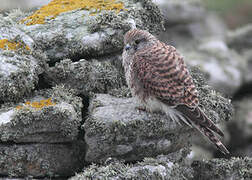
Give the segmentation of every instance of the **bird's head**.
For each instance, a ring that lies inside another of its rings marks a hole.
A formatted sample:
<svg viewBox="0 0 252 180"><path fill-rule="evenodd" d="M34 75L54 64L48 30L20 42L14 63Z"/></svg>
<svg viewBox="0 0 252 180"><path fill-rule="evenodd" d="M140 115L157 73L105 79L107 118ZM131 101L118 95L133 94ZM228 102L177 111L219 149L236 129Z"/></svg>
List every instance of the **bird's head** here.
<svg viewBox="0 0 252 180"><path fill-rule="evenodd" d="M134 28L136 29L132 29L127 32L124 37L124 51L128 52L127 53L133 54L136 52L134 51L140 50L149 46L157 40L153 35L146 31L138 29Z"/></svg>

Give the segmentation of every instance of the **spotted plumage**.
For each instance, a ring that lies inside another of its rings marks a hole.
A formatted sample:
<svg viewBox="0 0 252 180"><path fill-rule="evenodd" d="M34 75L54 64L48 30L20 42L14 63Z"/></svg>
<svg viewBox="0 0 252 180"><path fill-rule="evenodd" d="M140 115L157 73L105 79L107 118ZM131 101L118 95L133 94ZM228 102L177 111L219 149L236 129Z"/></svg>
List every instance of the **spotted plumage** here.
<svg viewBox="0 0 252 180"><path fill-rule="evenodd" d="M173 120L177 121L181 120L187 124L196 128L213 143L214 143L221 152L225 154L229 153L228 151L218 138L213 134L216 133L223 137L224 135L222 132L202 111L198 106L199 104L198 93L182 57L173 46L169 46L155 38L154 36L146 31L137 29L133 29L125 34L124 41L125 46L123 54L123 64L125 71L126 80L130 88L132 93L140 102L147 109L150 111L162 111L169 115Z"/></svg>

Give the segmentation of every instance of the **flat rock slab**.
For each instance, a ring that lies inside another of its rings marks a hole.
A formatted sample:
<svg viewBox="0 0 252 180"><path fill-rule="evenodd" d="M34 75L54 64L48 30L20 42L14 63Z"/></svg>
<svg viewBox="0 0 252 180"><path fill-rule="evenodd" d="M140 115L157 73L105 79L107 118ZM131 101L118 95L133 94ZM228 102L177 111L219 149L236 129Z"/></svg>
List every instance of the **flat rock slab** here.
<svg viewBox="0 0 252 180"><path fill-rule="evenodd" d="M132 164L126 164L117 160L109 158L104 164L98 165L94 164L87 167L80 173L77 174L73 177L69 180L76 180L99 179L105 179L110 180L123 179L127 180L148 179L154 180L159 179L193 179L193 172L191 167L184 165L183 158L188 153L182 150L178 152L172 153L168 155L161 155L156 158L145 158L143 161Z"/></svg>
<svg viewBox="0 0 252 180"><path fill-rule="evenodd" d="M65 84L65 86L76 90L79 94L86 95L93 93L106 93L113 89L117 89L121 87L126 82L122 74L111 61L107 61L89 60L89 61L82 59L77 62L73 62L73 61L69 59L65 59L57 63L56 63L54 67L50 67L49 70L48 77L46 77L52 85L59 84ZM118 63L120 61L117 59Z"/></svg>
<svg viewBox="0 0 252 180"><path fill-rule="evenodd" d="M91 6L90 1L86 1L86 7L83 6L84 2L79 3L79 8L77 3L76 7L65 12L55 15L48 14L48 16L43 19L39 16L37 16L33 19L27 19L23 24L19 26L24 32L34 39L38 47L40 47L47 55L52 62L69 57L73 58L80 57L86 58L91 56L93 57L102 56L114 53L118 54L118 53L123 47L123 36L133 25L143 29L147 29L153 32L157 32L161 29L163 19L159 9L149 0L137 0L133 1L129 0L121 0L124 9L118 9L118 4L113 6L114 2L110 2L111 6L113 10L100 10L95 8L100 8L110 3L99 2L99 7L92 6L94 7L87 9ZM45 6L43 9L48 9L52 8L52 3ZM33 20L36 21L44 21L44 23L28 23ZM57 8L63 5L58 1L53 3L55 4L59 3ZM66 3L64 5L66 9L69 7ZM55 9L55 11L60 10L61 9Z"/></svg>
<svg viewBox="0 0 252 180"><path fill-rule="evenodd" d="M63 87L58 87L47 91L43 91L35 93L35 96L27 100L26 103L14 106L2 108L0 112L0 141L4 142L27 143L57 143L70 142L77 139L78 134L82 119L81 114L82 103L81 98L75 96L70 93ZM45 101L43 107L37 107L41 101ZM51 102L49 102L48 98L52 98Z"/></svg>
<svg viewBox="0 0 252 180"><path fill-rule="evenodd" d="M96 94L94 98L91 101L89 117L84 124L85 136L85 140L87 144L87 151L85 160L91 162L98 162L106 159L109 157L114 157L128 161L134 161L139 160L145 157L151 157L160 154L167 154L178 150L188 145L188 138L190 135L192 130L185 126L177 124L168 118L166 115L157 113L151 113L140 111L135 108L137 105L134 98L124 99L126 98L118 98L105 94Z"/></svg>
<svg viewBox="0 0 252 180"><path fill-rule="evenodd" d="M75 172L80 170L80 167L83 167L83 160L85 150L82 148L84 147L83 142L74 142L76 143L62 144L29 144L25 145L15 144L11 145L5 144L0 144L0 176L24 177L28 176L39 177L43 177L47 176L50 177L65 176L69 176L74 175Z"/></svg>

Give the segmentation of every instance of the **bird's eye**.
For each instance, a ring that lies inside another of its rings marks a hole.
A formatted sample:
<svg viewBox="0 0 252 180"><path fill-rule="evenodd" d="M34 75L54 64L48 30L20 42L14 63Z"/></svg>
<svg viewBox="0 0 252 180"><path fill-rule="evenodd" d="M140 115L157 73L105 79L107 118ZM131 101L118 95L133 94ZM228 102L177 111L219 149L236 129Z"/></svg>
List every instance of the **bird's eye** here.
<svg viewBox="0 0 252 180"><path fill-rule="evenodd" d="M138 40L135 40L135 44L139 44L141 42L140 39L136 39Z"/></svg>

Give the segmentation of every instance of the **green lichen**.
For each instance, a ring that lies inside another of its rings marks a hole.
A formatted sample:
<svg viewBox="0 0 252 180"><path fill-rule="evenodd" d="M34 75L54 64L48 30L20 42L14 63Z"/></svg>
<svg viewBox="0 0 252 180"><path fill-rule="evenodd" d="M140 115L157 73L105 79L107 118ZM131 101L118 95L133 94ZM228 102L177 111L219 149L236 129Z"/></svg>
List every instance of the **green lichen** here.
<svg viewBox="0 0 252 180"><path fill-rule="evenodd" d="M197 89L198 90L200 105L199 105L204 112L213 122L218 123L221 121L227 121L231 119L233 115L233 107L231 103L231 99L225 98L219 93L214 90L209 86L206 83L205 79L203 75L197 67L194 67L190 69L190 72L192 76Z"/></svg>
<svg viewBox="0 0 252 180"><path fill-rule="evenodd" d="M51 82L55 84L59 84L63 83L67 87L74 89L80 94L85 95L91 95L94 93L106 93L115 88L119 88L123 85L124 81L117 69L108 61L100 62L96 60L90 61L83 60L73 63L71 60L67 59L60 62L61 63L56 63L55 67L54 67L49 70L51 76L48 78L52 79Z"/></svg>
<svg viewBox="0 0 252 180"><path fill-rule="evenodd" d="M181 150L181 151L173 153L167 156L162 155L155 158L146 158L142 161L135 163L127 163L127 164L123 161L119 161L115 159L109 158L106 160L104 164L99 165L93 164L86 168L82 172L71 178L71 180L98 179L127 179L125 180L149 179L192 179L193 177L191 168L187 166L181 161L182 155L185 150Z"/></svg>
<svg viewBox="0 0 252 180"><path fill-rule="evenodd" d="M248 157L244 158L236 158L234 157L230 159L213 159L208 161L202 160L204 161L198 161L194 162L192 166L194 170L194 173L195 179L200 179L204 178L206 180L210 180L214 179L218 180L227 179L248 180L252 178L252 159Z"/></svg>

